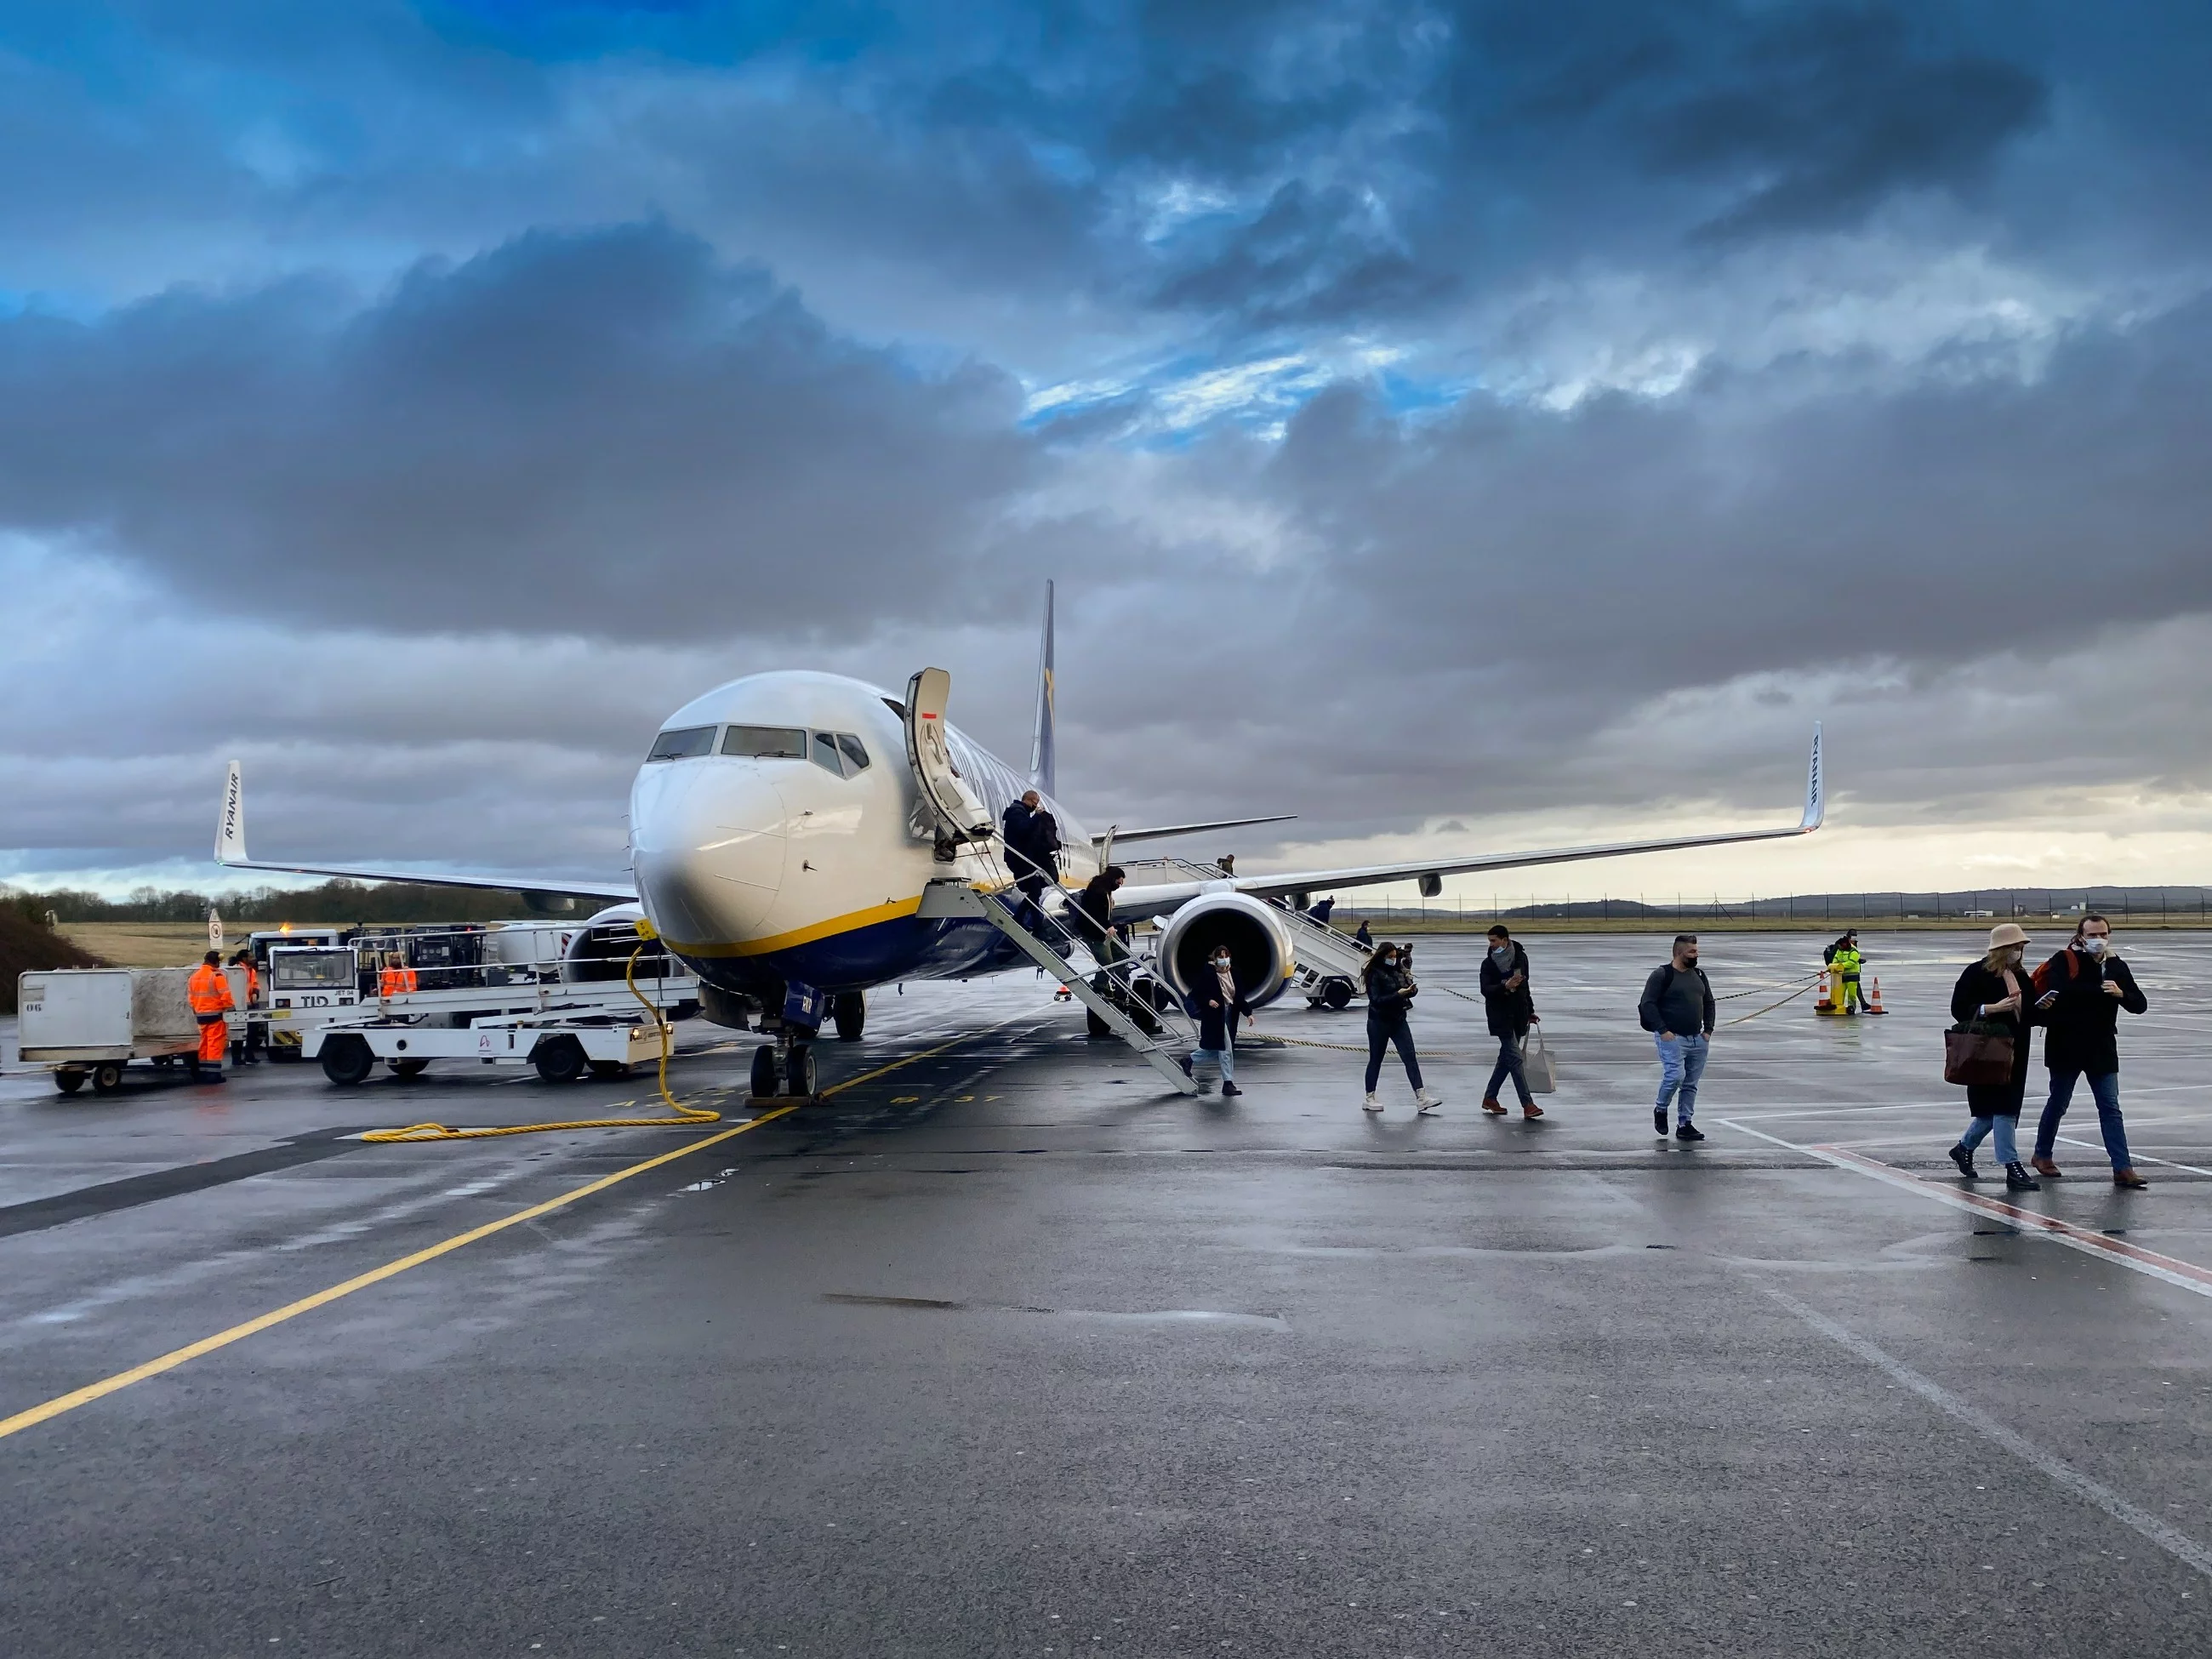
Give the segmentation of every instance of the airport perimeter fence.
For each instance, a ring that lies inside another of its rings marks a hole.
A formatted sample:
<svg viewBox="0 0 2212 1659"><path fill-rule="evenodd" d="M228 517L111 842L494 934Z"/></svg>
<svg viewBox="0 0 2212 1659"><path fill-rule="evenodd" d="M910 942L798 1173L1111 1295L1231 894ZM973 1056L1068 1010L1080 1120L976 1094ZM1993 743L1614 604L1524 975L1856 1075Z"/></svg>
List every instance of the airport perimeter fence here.
<svg viewBox="0 0 2212 1659"><path fill-rule="evenodd" d="M1364 919L1373 923L1482 927L1497 921L1601 927L1692 924L1781 928L1848 926L1975 925L2006 920L2069 922L2090 911L2136 925L2212 928L2212 888L2099 888L2063 890L1985 890L1955 892L1870 892L1700 899L1679 895L1671 902L1653 902L1648 896L1545 902L1494 896L1489 904L1444 898L1336 906L1330 919L1342 927Z"/></svg>

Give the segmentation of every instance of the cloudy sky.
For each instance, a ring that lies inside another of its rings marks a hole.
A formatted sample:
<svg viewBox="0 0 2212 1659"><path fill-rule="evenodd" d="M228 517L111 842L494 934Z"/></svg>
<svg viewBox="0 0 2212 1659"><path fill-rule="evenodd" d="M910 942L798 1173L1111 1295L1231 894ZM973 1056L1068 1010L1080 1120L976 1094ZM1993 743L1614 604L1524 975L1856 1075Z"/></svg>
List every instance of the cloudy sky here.
<svg viewBox="0 0 2212 1659"><path fill-rule="evenodd" d="M1522 896L2212 878L2212 13L2177 1L1924 0L1911 5L1690 0L960 4L84 3L0 0L0 878L33 885L215 881L206 859L222 760L246 761L255 850L576 873L619 868L627 782L661 715L711 684L767 666L830 666L895 684L927 661L953 670L955 718L1019 758L1043 580L1060 583L1063 793L1099 824L1295 810L1291 841L1239 840L1254 864L1601 839L1792 816L1811 722L1827 722L1832 828L1814 842L1515 877Z"/></svg>

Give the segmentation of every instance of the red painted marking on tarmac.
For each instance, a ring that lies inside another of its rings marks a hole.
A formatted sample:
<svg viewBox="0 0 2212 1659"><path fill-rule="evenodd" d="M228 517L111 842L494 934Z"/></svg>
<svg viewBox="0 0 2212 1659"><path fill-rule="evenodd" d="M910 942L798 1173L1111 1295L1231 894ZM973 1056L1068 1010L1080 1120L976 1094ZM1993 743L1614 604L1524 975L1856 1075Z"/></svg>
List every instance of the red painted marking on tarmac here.
<svg viewBox="0 0 2212 1659"><path fill-rule="evenodd" d="M1821 1145L1808 1149L1832 1160L1856 1167L1893 1184L1906 1184L1929 1196L2058 1237L2077 1247L2103 1254L2208 1295L2212 1295L2212 1270L2159 1253L2049 1215L1938 1182L1931 1182L1903 1169L1837 1146Z"/></svg>

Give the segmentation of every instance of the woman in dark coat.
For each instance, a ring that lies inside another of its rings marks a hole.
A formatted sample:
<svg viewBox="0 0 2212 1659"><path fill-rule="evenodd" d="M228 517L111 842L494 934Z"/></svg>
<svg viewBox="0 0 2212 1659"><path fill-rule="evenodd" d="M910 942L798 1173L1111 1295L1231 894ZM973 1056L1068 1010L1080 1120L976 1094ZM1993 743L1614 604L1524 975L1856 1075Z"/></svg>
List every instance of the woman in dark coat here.
<svg viewBox="0 0 2212 1659"><path fill-rule="evenodd" d="M1415 1093L1420 1115L1432 1115L1443 1102L1425 1088L1407 1014L1418 989L1404 952L1392 942L1383 941L1377 945L1364 965L1362 976L1368 1001L1369 1057L1365 1074L1364 1111L1381 1113L1376 1093L1386 1048L1395 1043Z"/></svg>
<svg viewBox="0 0 2212 1659"><path fill-rule="evenodd" d="M1537 1022L1529 987L1529 961L1524 950L1501 924L1490 929L1487 950L1480 968L1480 984L1489 1033L1499 1040L1499 1053L1481 1103L1484 1112L1503 1115L1507 1109L1498 1101L1498 1091L1510 1076L1526 1119L1541 1119L1544 1112L1534 1103L1522 1066L1522 1048L1530 1027Z"/></svg>
<svg viewBox="0 0 2212 1659"><path fill-rule="evenodd" d="M1181 1062L1184 1073L1195 1079L1194 1061L1210 1059L1220 1071L1222 1095L1228 1097L1242 1094L1233 1078L1234 1031L1239 1015L1250 1018L1255 1010L1236 984L1231 955L1226 946L1217 946L1185 1000L1186 1012L1199 1023L1198 1042L1192 1053Z"/></svg>
<svg viewBox="0 0 2212 1659"><path fill-rule="evenodd" d="M1996 1157L2005 1167L2008 1189L2038 1190L2040 1186L2019 1159L2015 1140L2017 1120L2022 1108L2035 1015L2030 978L2021 964L2029 938L2015 923L2002 923L1991 930L1987 954L1962 971L1952 996L1953 1019L2008 1030L2013 1037L2013 1066L2005 1084L1967 1085L1967 1102L1972 1121L1949 1155L1967 1181L1978 1178L1972 1156L1974 1149L1994 1131Z"/></svg>

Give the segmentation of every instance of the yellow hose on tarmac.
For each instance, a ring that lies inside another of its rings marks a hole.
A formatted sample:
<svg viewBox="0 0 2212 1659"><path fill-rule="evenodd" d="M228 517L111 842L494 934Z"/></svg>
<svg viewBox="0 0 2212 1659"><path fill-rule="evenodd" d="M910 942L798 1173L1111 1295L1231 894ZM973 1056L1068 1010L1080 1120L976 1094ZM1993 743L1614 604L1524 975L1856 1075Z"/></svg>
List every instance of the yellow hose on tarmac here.
<svg viewBox="0 0 2212 1659"><path fill-rule="evenodd" d="M635 967L647 941L656 937L650 921L641 918L635 923L641 942L632 952L625 969L625 984L655 1023L660 1042L657 1084L659 1096L674 1115L661 1117L602 1118L502 1127L456 1129L437 1123L422 1123L404 1127L369 1131L361 1137L364 1141L386 1143L495 1138L543 1132L637 1127L687 1127L720 1121L721 1114L707 1109L684 1106L672 1095L665 1079L672 1042L671 1025L662 1012L635 984Z"/></svg>

